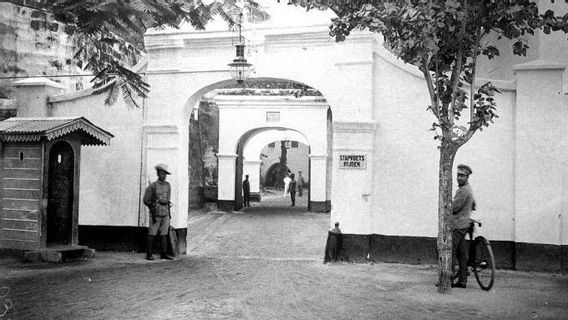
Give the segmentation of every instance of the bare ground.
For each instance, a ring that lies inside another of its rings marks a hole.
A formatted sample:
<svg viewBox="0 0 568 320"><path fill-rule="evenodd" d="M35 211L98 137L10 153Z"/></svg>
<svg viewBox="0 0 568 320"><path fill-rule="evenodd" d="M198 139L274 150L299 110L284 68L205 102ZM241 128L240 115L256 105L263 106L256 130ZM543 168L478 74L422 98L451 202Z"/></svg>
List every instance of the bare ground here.
<svg viewBox="0 0 568 320"><path fill-rule="evenodd" d="M482 291L471 276L467 289L455 289L451 295L438 295L434 286L437 276L434 266L374 263L362 264L341 263L322 265L323 249L330 216L305 212L305 207L293 208L285 207L287 199L277 196L268 199L273 207L251 207L239 213L195 215L189 221L189 254L172 261L146 261L143 254L129 253L98 252L94 259L63 264L34 263L24 264L12 258L0 258L0 296L4 301L0 305L0 319L377 319L568 319L568 277L564 275L498 271L495 288L488 292Z"/></svg>

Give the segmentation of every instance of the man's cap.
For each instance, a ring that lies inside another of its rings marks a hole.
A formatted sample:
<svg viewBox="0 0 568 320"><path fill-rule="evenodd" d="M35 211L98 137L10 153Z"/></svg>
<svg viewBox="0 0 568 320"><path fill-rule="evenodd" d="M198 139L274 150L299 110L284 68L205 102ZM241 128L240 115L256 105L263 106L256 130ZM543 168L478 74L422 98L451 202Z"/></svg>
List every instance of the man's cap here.
<svg viewBox="0 0 568 320"><path fill-rule="evenodd" d="M162 171L166 173L167 174L171 174L168 169L168 166L164 164L157 164L155 167L156 170L158 171Z"/></svg>
<svg viewBox="0 0 568 320"><path fill-rule="evenodd" d="M464 164L461 164L457 166L458 170L458 173L462 173L464 174L471 175L472 173L472 169L468 166Z"/></svg>

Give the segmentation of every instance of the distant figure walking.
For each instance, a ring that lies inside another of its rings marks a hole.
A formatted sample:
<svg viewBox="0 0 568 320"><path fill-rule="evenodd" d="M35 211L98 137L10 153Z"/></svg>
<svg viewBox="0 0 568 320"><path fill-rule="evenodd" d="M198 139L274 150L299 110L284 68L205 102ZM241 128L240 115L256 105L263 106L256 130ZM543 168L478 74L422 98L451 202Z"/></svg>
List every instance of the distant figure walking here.
<svg viewBox="0 0 568 320"><path fill-rule="evenodd" d="M285 178L283 179L284 183L284 196L288 193L289 189L289 185L291 180L290 175L287 173Z"/></svg>
<svg viewBox="0 0 568 320"><path fill-rule="evenodd" d="M294 173L293 175L292 173L290 177L291 179L291 180L289 184L289 191L292 205L291 203L292 208L294 205L295 207L296 186L296 182Z"/></svg>
<svg viewBox="0 0 568 320"><path fill-rule="evenodd" d="M245 175L245 179L242 184L243 194L243 206L246 207L250 207L250 188L249 175Z"/></svg>
<svg viewBox="0 0 568 320"><path fill-rule="evenodd" d="M298 171L297 187L298 189L298 197L302 197L303 193L303 188L305 183L305 179L302 175L302 171Z"/></svg>

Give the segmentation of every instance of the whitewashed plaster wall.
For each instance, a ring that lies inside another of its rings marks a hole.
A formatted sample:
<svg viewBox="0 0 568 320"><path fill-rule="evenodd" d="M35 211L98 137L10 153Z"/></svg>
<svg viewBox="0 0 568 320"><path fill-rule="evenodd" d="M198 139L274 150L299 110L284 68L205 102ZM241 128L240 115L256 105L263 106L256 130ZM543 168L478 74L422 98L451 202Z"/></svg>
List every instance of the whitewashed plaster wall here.
<svg viewBox="0 0 568 320"><path fill-rule="evenodd" d="M536 35L539 42L537 47L538 59L542 59L547 61L554 62L565 65L568 65L568 40L566 34L561 31L552 33L547 35L541 31L537 31ZM566 1L556 0L536 0L540 12L543 13L547 10L553 10L557 16L565 16L568 12L568 4ZM564 70L564 78L568 80L568 70Z"/></svg>
<svg viewBox="0 0 568 320"><path fill-rule="evenodd" d="M382 54L378 37L365 33L354 33L344 43L336 43L328 34L327 25L292 28L255 29L254 45L248 52L247 59L256 67L252 77L286 79L304 83L322 92L333 113L332 185L331 190L332 209L330 221L339 221L345 233L429 236L437 236L438 151L429 128L434 119L426 110L429 99L423 80L413 67L398 63ZM147 127L168 126L176 129L169 133L177 143L170 158L175 160L179 169L187 163L187 125L191 110L203 94L229 83L226 64L233 58L232 33L219 31L195 32L157 32L146 35L146 47L149 53L148 78L153 89L149 106ZM501 80L494 83L505 92L497 97L500 117L493 126L477 134L458 154L455 164L468 162L474 169L471 182L479 202L478 217L485 220L483 231L489 238L499 240L530 240L558 243L550 237L518 238L522 232L539 233L536 229L518 230L518 225L513 222L517 211L515 158L520 152L513 139L519 128L514 124L516 97L514 80L508 72L494 77ZM337 164L340 154L367 153L369 166L366 170L340 170ZM504 61L483 61L481 68L489 78L496 66L513 65L518 61L511 58ZM176 178L180 186L187 185L187 175L182 174ZM538 47L544 41L535 41L538 52L546 50ZM180 199L186 198L181 187ZM546 100L537 103L546 106Z"/></svg>
<svg viewBox="0 0 568 320"><path fill-rule="evenodd" d="M517 131L515 138L517 153L515 166L516 182L515 224L517 241L529 243L560 244L561 240L568 230L568 226L562 224L562 216L567 213L566 200L563 196L567 187L568 169L565 165L568 154L566 148L568 116L565 111L563 85L563 76L566 66L541 60L516 66L517 80L517 107L515 115Z"/></svg>
<svg viewBox="0 0 568 320"><path fill-rule="evenodd" d="M252 77L286 79L304 83L322 92L332 110L335 131L358 130L372 123L372 81L367 80L372 78L372 51L375 37L366 33L355 33L352 38L343 43L337 43L329 37L326 24L314 27L307 27L296 30L288 28L266 30L262 42L257 44L255 53L247 58L257 68ZM188 126L191 110L205 93L231 83L226 65L234 55L231 34L223 31L199 32L170 32L157 31L146 35L145 40L149 59L147 75L152 88L145 128L160 126L174 126L177 131L166 134L177 137L177 148L170 157L180 169L187 162ZM371 180L368 173L348 172L349 179L361 180L357 197L362 205L353 207L348 200L347 184L340 184L340 179L333 179L331 197L344 200L334 203L332 211L337 209L344 216L351 216L352 233L369 233L370 202L361 202L361 194L369 194ZM345 138L336 146L341 150L359 149L358 144L365 145L364 149L372 148L372 130L356 138ZM328 149L312 150L312 154L320 157L311 160L326 162ZM181 186L188 184L187 173L172 177ZM185 199L187 191L181 188L178 198ZM185 223L179 216L178 225ZM180 212L185 209L181 201Z"/></svg>
<svg viewBox="0 0 568 320"><path fill-rule="evenodd" d="M79 225L144 226L147 221L147 215L143 206L140 213L141 163L143 110L127 107L121 99L113 106L104 106L105 94L95 95L85 95L85 92L57 95L50 99L49 110L52 116L81 116L114 135L109 146L82 146L79 204ZM155 180L155 173L152 179Z"/></svg>
<svg viewBox="0 0 568 320"><path fill-rule="evenodd" d="M437 233L438 211L438 172L439 154L433 132L429 131L435 119L426 109L430 100L423 78L418 70L393 59L385 52L378 48L375 67L377 87L376 101L378 125L376 144L376 156L375 203L376 213L374 225L374 232L379 234L435 237ZM492 240L511 240L515 239L514 216L515 211L514 200L514 125L513 121L515 96L511 83L500 82L502 93L496 97L499 117L494 125L475 135L457 154L454 167L463 162L472 167L474 172L469 179L479 206L475 213L474 217L484 222L483 233ZM453 176L454 193L458 184Z"/></svg>
<svg viewBox="0 0 568 320"><path fill-rule="evenodd" d="M563 196L566 192L566 118L562 76L564 65L539 60L517 66L517 82L497 81L493 82L504 92L496 96L499 118L488 128L478 133L458 151L454 167L461 162L470 165L474 172L469 178L479 207L472 217L485 222L481 232L490 239L533 243L564 244L567 231L562 215L568 209ZM377 91L375 96L378 127L375 147L376 161L376 175L374 187L374 233L392 235L425 236L435 237L437 233L438 153L430 128L434 118L425 110L430 100L420 72L400 62L378 47L375 68ZM457 187L454 176L454 193Z"/></svg>

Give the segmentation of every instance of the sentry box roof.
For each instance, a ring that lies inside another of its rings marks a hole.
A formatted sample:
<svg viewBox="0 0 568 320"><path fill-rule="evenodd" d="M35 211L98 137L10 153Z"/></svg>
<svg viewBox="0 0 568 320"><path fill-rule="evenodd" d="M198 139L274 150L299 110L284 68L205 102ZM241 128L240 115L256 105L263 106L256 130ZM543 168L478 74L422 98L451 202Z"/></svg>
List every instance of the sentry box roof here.
<svg viewBox="0 0 568 320"><path fill-rule="evenodd" d="M81 135L81 145L109 145L112 134L96 126L83 117L58 117L28 118L24 117L20 118L15 117L0 122L0 140L12 142L38 142L44 137L49 141L78 131Z"/></svg>

